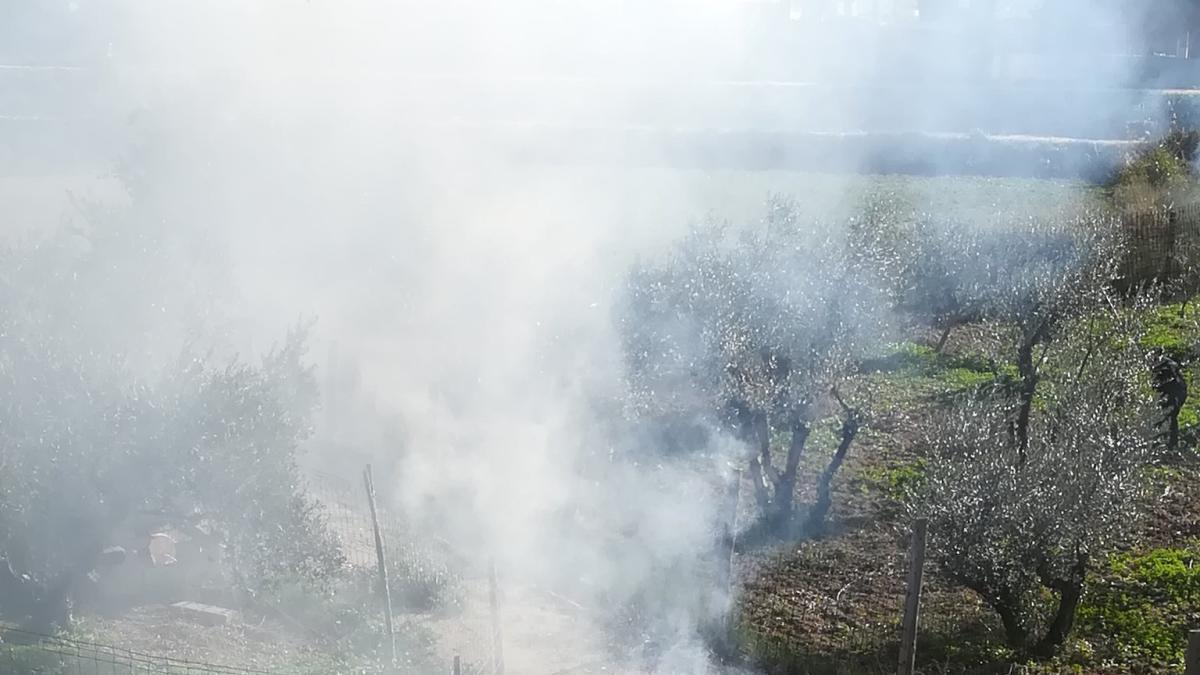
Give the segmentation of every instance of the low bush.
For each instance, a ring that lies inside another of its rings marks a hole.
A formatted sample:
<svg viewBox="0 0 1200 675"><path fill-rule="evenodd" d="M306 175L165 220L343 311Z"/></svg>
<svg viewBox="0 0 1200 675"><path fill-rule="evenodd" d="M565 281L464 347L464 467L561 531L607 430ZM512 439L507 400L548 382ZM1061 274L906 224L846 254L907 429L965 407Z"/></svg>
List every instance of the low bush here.
<svg viewBox="0 0 1200 675"><path fill-rule="evenodd" d="M1119 209L1127 211L1140 211L1168 207L1185 199L1195 192L1194 165L1200 145L1200 131L1173 129L1156 141L1140 147L1128 156L1107 185L1114 203Z"/></svg>

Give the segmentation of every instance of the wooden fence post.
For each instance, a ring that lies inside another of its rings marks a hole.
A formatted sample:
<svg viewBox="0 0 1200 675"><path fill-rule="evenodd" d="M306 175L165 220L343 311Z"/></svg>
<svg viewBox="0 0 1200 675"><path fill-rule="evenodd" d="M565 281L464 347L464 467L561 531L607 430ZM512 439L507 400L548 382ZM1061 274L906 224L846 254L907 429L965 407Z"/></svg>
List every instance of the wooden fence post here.
<svg viewBox="0 0 1200 675"><path fill-rule="evenodd" d="M461 666L461 660L459 655L455 654L453 658L452 669L452 675L462 675Z"/></svg>
<svg viewBox="0 0 1200 675"><path fill-rule="evenodd" d="M1185 675L1200 675L1200 630L1191 630L1188 635L1188 640L1185 658Z"/></svg>
<svg viewBox="0 0 1200 675"><path fill-rule="evenodd" d="M499 613L498 591L494 557L489 562L489 598L492 629L492 669L493 675L504 675L504 666L502 646L501 623Z"/></svg>
<svg viewBox="0 0 1200 675"><path fill-rule="evenodd" d="M912 675L915 667L916 646L920 601L923 579L923 570L927 539L928 519L917 519L913 527L909 558L910 563L907 579L907 591L904 609L898 671L898 675Z"/></svg>
<svg viewBox="0 0 1200 675"><path fill-rule="evenodd" d="M376 553L385 613L385 628L390 649L391 665L395 665L397 661L397 652L392 607L390 595L390 587L385 548L380 529L371 467L368 463L364 471L364 483L367 495L373 530Z"/></svg>
<svg viewBox="0 0 1200 675"><path fill-rule="evenodd" d="M724 619L727 628L730 613L732 609L733 581L734 577L733 571L736 543L736 536L740 504L741 470L737 468L734 472L726 491L726 502L729 512L722 534L720 567L721 575L720 582L726 591Z"/></svg>

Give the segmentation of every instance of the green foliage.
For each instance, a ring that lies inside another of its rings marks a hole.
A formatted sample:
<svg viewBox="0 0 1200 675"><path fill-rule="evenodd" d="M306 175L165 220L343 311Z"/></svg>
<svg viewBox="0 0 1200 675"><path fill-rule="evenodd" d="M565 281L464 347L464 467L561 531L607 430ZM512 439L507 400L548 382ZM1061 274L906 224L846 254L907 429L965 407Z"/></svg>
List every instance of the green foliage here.
<svg viewBox="0 0 1200 675"><path fill-rule="evenodd" d="M867 484L893 501L904 502L920 491L925 481L925 460L919 459L889 467L868 469L863 472L863 477Z"/></svg>
<svg viewBox="0 0 1200 675"><path fill-rule="evenodd" d="M1177 361L1186 362L1200 356L1200 327L1194 315L1183 311L1182 302L1157 306L1150 311L1146 324L1146 332L1141 342L1148 349L1162 349L1169 356Z"/></svg>
<svg viewBox="0 0 1200 675"><path fill-rule="evenodd" d="M1190 310L1185 312L1183 303L1174 303L1157 306L1150 311L1146 323L1146 332L1140 343L1148 350L1159 350L1183 365L1183 372L1191 389L1194 385L1197 360L1200 355L1200 324L1197 320L1194 301L1189 301ZM1200 397L1192 390L1179 413L1178 419L1183 439L1193 441L1200 426Z"/></svg>
<svg viewBox="0 0 1200 675"><path fill-rule="evenodd" d="M933 370L939 362L939 356L932 347L914 342L905 342L888 346L890 352L882 357L870 360L863 364L862 369L867 371L924 373Z"/></svg>
<svg viewBox="0 0 1200 675"><path fill-rule="evenodd" d="M1113 557L1112 571L1120 577L1129 579L1138 584L1154 589L1158 596L1170 602L1184 603L1190 606L1200 606L1200 548L1194 542L1192 547L1180 549L1170 548L1154 549L1143 554L1124 554Z"/></svg>
<svg viewBox="0 0 1200 675"><path fill-rule="evenodd" d="M1016 366L1010 363L1000 363L978 354L938 352L931 347L913 342L906 342L895 346L894 351L884 357L868 361L863 364L863 370L888 372L907 378L919 377L931 380L939 395L967 393L987 386L1007 384L1017 377Z"/></svg>
<svg viewBox="0 0 1200 675"><path fill-rule="evenodd" d="M1133 184L1140 184L1153 188L1162 188L1182 176L1186 176L1188 170L1184 160L1174 154L1170 146L1163 144L1150 147L1134 158L1117 179L1117 187Z"/></svg>
<svg viewBox="0 0 1200 675"><path fill-rule="evenodd" d="M299 578L318 584L342 566L341 556L316 502L304 493L296 460L297 447L309 434L318 392L312 369L305 361L308 325L297 326L279 346L254 363L216 355L209 310L220 298L210 287L220 287L219 263L202 267L194 262L205 258L201 233L167 225L169 205L135 190L133 206L121 211L90 210L88 226L60 230L39 241L19 243L0 250L0 416L0 557L14 573L0 578L0 603L6 612L44 632L65 622L69 591L94 566L96 556L128 521L153 514L164 525L187 527L202 519L214 524L223 536L240 587L256 593L284 579ZM32 617L53 604L55 617Z"/></svg>
<svg viewBox="0 0 1200 675"><path fill-rule="evenodd" d="M1192 130L1173 129L1156 142L1144 146L1127 158L1126 163L1113 177L1108 186L1114 202L1124 210L1144 210L1166 207L1187 197L1195 188L1192 178L1192 164L1196 157L1197 147L1200 142L1200 132Z"/></svg>
<svg viewBox="0 0 1200 675"><path fill-rule="evenodd" d="M981 387L995 383L997 379L996 374L991 372L983 372L974 369L958 367L946 370L941 378L952 391L968 391L977 389Z"/></svg>
<svg viewBox="0 0 1200 675"><path fill-rule="evenodd" d="M1181 548L1161 548L1117 554L1111 557L1101 583L1096 583L1080 610L1081 628L1092 634L1105 636L1110 640L1112 655L1127 662L1169 667L1181 666L1187 631L1200 613L1200 542L1194 541Z"/></svg>

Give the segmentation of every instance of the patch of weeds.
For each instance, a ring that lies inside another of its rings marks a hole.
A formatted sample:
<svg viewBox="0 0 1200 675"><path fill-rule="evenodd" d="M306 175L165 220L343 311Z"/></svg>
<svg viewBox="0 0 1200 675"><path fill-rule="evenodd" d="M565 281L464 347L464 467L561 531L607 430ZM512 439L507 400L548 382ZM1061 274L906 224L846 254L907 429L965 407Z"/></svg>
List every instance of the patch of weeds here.
<svg viewBox="0 0 1200 675"><path fill-rule="evenodd" d="M938 379L946 385L950 390L963 391L973 390L992 383L996 381L996 374L965 368L952 368L944 371Z"/></svg>
<svg viewBox="0 0 1200 675"><path fill-rule="evenodd" d="M866 376L864 380L871 388L870 406L872 410L894 413L911 410L938 396L942 389L937 381L919 374L907 372L877 372Z"/></svg>
<svg viewBox="0 0 1200 675"><path fill-rule="evenodd" d="M1154 465L1143 468L1142 473L1145 479L1153 485L1161 485L1178 483L1181 480L1187 479L1184 471L1177 467L1166 465Z"/></svg>
<svg viewBox="0 0 1200 675"><path fill-rule="evenodd" d="M435 611L452 611L462 606L462 590L459 577L444 563L432 555L418 549L400 549L391 565L389 583L394 600L398 606L410 611L426 612Z"/></svg>
<svg viewBox="0 0 1200 675"><path fill-rule="evenodd" d="M1118 554L1111 557L1102 579L1092 585L1079 612L1079 624L1084 633L1104 637L1103 645L1114 653L1104 655L1124 663L1171 669L1181 665L1188 627L1200 617L1200 541L1194 541L1181 548L1161 548Z"/></svg>
<svg viewBox="0 0 1200 675"><path fill-rule="evenodd" d="M861 365L862 372L876 372L923 371L928 369L936 363L939 356L932 347L911 342L905 342L893 346L893 350L884 355L864 361Z"/></svg>
<svg viewBox="0 0 1200 675"><path fill-rule="evenodd" d="M889 354L863 363L861 369L865 372L889 375L882 381L885 386L890 384L894 388L908 388L914 391L923 391L936 397L953 396L995 384L1009 383L1017 377L1015 364L997 362L982 355L971 353L938 353L931 347L909 342L897 344Z"/></svg>
<svg viewBox="0 0 1200 675"><path fill-rule="evenodd" d="M1200 442L1200 392L1196 388L1197 380L1194 375L1195 368L1186 368L1183 373L1189 384L1189 394L1179 413L1178 419L1180 427L1180 447L1181 455L1195 457L1195 451Z"/></svg>
<svg viewBox="0 0 1200 675"><path fill-rule="evenodd" d="M1195 313L1200 306L1200 297L1190 301L1187 315L1181 314L1182 303L1163 305L1154 309L1148 321L1142 343L1147 350L1162 350L1165 354L1183 365L1184 376L1189 384L1189 395L1178 415L1182 441L1184 446L1195 446L1200 440L1200 393L1196 389L1196 372L1200 364L1200 321Z"/></svg>
<svg viewBox="0 0 1200 675"><path fill-rule="evenodd" d="M1182 312L1182 303L1162 305L1154 309L1147 321L1145 334L1141 342L1143 346L1149 349L1161 349L1170 357L1179 361L1190 361L1200 355L1200 326L1195 317L1198 299L1189 301L1190 310L1186 314Z"/></svg>
<svg viewBox="0 0 1200 675"><path fill-rule="evenodd" d="M923 459L919 459L890 467L865 469L862 473L863 489L879 493L891 500L898 503L904 503L924 485L925 479L925 463Z"/></svg>
<svg viewBox="0 0 1200 675"><path fill-rule="evenodd" d="M1112 569L1117 575L1131 580L1152 590L1164 600L1200 608L1200 542L1193 542L1188 548L1168 548L1154 549L1142 554L1127 554L1115 556L1111 564Z"/></svg>

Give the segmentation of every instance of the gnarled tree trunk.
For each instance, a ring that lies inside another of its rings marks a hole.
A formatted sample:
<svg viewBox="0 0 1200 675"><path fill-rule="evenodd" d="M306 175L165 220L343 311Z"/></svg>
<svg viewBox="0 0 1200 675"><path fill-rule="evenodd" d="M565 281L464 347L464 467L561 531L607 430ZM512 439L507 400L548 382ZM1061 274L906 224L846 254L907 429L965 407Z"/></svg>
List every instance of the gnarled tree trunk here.
<svg viewBox="0 0 1200 675"><path fill-rule="evenodd" d="M1053 619L1045 634L1035 647L1035 654L1042 656L1051 656L1063 644L1073 627L1078 607L1082 597L1089 559L1086 552L1077 552L1075 562L1067 579L1057 581L1049 585L1059 593L1058 606Z"/></svg>
<svg viewBox="0 0 1200 675"><path fill-rule="evenodd" d="M993 600L992 605L1000 618L1005 632L1006 640L1009 646L1018 650L1023 650L1027 648L1030 632L1019 603L1013 598L1006 596Z"/></svg>
<svg viewBox="0 0 1200 675"><path fill-rule="evenodd" d="M760 509L766 511L771 508L773 497L771 489L771 476L772 470L769 445L770 441L769 425L765 415L755 413L749 423L748 435L751 445L749 460L749 472L754 485L756 501Z"/></svg>
<svg viewBox="0 0 1200 675"><path fill-rule="evenodd" d="M794 498L799 466L811 429L809 424L801 419L795 419L792 424L791 435L784 471L779 477L775 487L775 502L772 514L772 518L778 526L785 523L791 518L794 507Z"/></svg>
<svg viewBox="0 0 1200 675"><path fill-rule="evenodd" d="M846 457L849 449L858 432L861 422L857 411L850 409L842 425L840 442L828 465L820 477L817 488L817 498L809 514L806 528L809 533L816 534L823 531L832 502L831 487L832 481L838 472Z"/></svg>
<svg viewBox="0 0 1200 675"><path fill-rule="evenodd" d="M1034 342L1026 341L1019 347L1017 363L1021 382L1018 397L1018 409L1015 423L1016 443L1018 455L1018 463L1020 467L1024 466L1029 443L1029 427L1033 400L1036 390L1038 379L1033 359Z"/></svg>
<svg viewBox="0 0 1200 675"><path fill-rule="evenodd" d="M1051 319L1045 317L1034 330L1025 334L1018 349L1017 360L1018 371L1021 380L1018 398L1018 409L1015 425L1018 469L1024 468L1029 444L1029 426L1033 402L1039 382L1039 368L1046 353L1044 348L1038 362L1034 361L1034 349L1046 338Z"/></svg>

